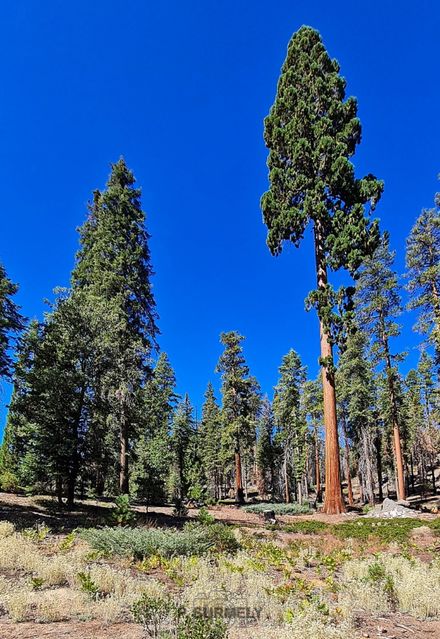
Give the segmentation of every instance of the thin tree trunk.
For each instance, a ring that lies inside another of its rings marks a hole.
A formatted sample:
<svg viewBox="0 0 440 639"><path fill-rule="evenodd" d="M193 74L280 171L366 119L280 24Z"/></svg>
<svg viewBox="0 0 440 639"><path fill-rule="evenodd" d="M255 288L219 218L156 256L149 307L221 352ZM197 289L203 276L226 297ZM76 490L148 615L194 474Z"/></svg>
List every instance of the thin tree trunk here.
<svg viewBox="0 0 440 639"><path fill-rule="evenodd" d="M321 496L321 476L320 465L319 446L319 442L318 431L316 423L314 427L315 443L315 466L316 488L316 496L317 494L316 500L320 502Z"/></svg>
<svg viewBox="0 0 440 639"><path fill-rule="evenodd" d="M349 506L353 506L354 502L350 469L350 450L348 440L346 427L345 418L341 420L344 440L345 452L344 458L345 464L345 470L347 479L348 499Z"/></svg>
<svg viewBox="0 0 440 639"><path fill-rule="evenodd" d="M287 450L285 450L284 455L284 487L285 499L285 503L290 503L290 494L289 479L288 475L287 454Z"/></svg>
<svg viewBox="0 0 440 639"><path fill-rule="evenodd" d="M379 429L377 428L375 441L376 457L377 472L378 480L379 500L383 501L384 498L382 485L383 485L382 461L381 440Z"/></svg>
<svg viewBox="0 0 440 639"><path fill-rule="evenodd" d="M242 468L241 455L240 448L238 443L236 443L235 450L235 496L237 504L243 504L245 500L244 499L244 495L242 479Z"/></svg>
<svg viewBox="0 0 440 639"><path fill-rule="evenodd" d="M432 479L433 489L433 494L436 495L436 483L435 476L434 461L432 456L431 455L430 463L430 467Z"/></svg>
<svg viewBox="0 0 440 639"><path fill-rule="evenodd" d="M373 474L371 462L371 441L370 437L369 432L364 429L362 434L363 442L364 457L365 475L365 485L367 500L370 505L374 505L375 502Z"/></svg>
<svg viewBox="0 0 440 639"><path fill-rule="evenodd" d="M388 340L385 336L385 332L383 330L383 343L385 352L388 386L390 395L392 411L392 418L393 438L394 450L396 465L396 490L398 499L403 500L406 498L404 475L404 470L402 449L399 425L397 405L393 379L392 374L391 356L389 351Z"/></svg>
<svg viewBox="0 0 440 639"><path fill-rule="evenodd" d="M58 474L56 478L56 491L58 503L61 506L63 506L63 483L62 478L60 474Z"/></svg>
<svg viewBox="0 0 440 639"><path fill-rule="evenodd" d="M128 429L127 424L126 417L127 416L123 415L121 424L120 429L120 465L119 488L121 494L128 494L129 490L128 467Z"/></svg>
<svg viewBox="0 0 440 639"><path fill-rule="evenodd" d="M341 483L339 448L336 402L335 380L334 378L332 345L329 338L328 332L324 325L322 318L319 318L320 324L321 368L323 391L323 406L325 433L325 497L323 512L330 514L337 514L345 512ZM318 290L323 293L327 284L327 273L323 241L323 231L320 223L317 219L314 229L316 265Z"/></svg>

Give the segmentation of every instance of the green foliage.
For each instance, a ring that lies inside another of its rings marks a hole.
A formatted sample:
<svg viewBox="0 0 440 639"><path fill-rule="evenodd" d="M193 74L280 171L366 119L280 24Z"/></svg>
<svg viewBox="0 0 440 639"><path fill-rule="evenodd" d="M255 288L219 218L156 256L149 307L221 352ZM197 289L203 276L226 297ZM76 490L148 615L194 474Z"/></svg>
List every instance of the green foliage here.
<svg viewBox="0 0 440 639"><path fill-rule="evenodd" d="M257 380L251 376L243 354L242 342L244 338L235 331L220 334L220 340L225 349L219 359L216 370L222 377L221 391L222 395L223 444L224 458L230 465L235 458L235 463L245 455L250 455L255 445L256 433L256 419L260 404L260 390ZM241 485L237 489L236 500L240 503L244 502L244 494ZM235 466L235 473L237 476L238 470ZM241 482L241 475L238 481Z"/></svg>
<svg viewBox="0 0 440 639"><path fill-rule="evenodd" d="M210 514L207 508L201 507L197 515L197 520L200 524L205 525L213 524L215 522L215 518Z"/></svg>
<svg viewBox="0 0 440 639"><path fill-rule="evenodd" d="M222 441L223 423L221 417L221 413L215 397L214 390L211 383L209 383L205 393L205 399L202 410L202 417L200 429L200 455L204 473L207 479L208 487L208 497L212 499L218 499L221 480L224 470L222 458Z"/></svg>
<svg viewBox="0 0 440 639"><path fill-rule="evenodd" d="M194 613L186 614L178 625L177 634L177 639L226 639L227 635L227 625L222 619L210 618Z"/></svg>
<svg viewBox="0 0 440 639"><path fill-rule="evenodd" d="M90 573L86 572L79 572L77 575L81 590L89 595L93 599L99 599L99 588L91 578Z"/></svg>
<svg viewBox="0 0 440 639"><path fill-rule="evenodd" d="M36 576L32 577L31 576L30 584L32 589L35 590L40 590L42 587L44 583L44 579L39 577L34 577Z"/></svg>
<svg viewBox="0 0 440 639"><path fill-rule="evenodd" d="M283 525L282 529L287 532L293 533L306 534L319 534L330 530L330 526L323 522L315 520L303 520L305 521L300 521Z"/></svg>
<svg viewBox="0 0 440 639"><path fill-rule="evenodd" d="M431 209L424 209L416 221L407 240L406 261L408 283L407 287L410 294L408 308L420 310L416 327L418 331L425 335L436 351L436 362L439 372L440 370L440 249L440 199L437 194L436 201L436 207Z"/></svg>
<svg viewBox="0 0 440 639"><path fill-rule="evenodd" d="M93 549L110 556L117 555L141 559L154 555L160 555L164 557L200 555L206 554L215 544L208 538L204 527L191 528L180 531L173 529L163 529L125 528L111 528L105 527L101 529L90 528L81 530L80 535Z"/></svg>
<svg viewBox="0 0 440 639"><path fill-rule="evenodd" d="M412 529L419 526L424 525L423 521L411 518L402 518L389 520L370 518L366 518L358 520L346 522L332 526L332 533L340 539L346 539L350 538L363 540L367 541L371 536L385 543L397 542L402 543L406 542L409 538Z"/></svg>
<svg viewBox="0 0 440 639"><path fill-rule="evenodd" d="M156 598L150 596L144 593L140 599L133 604L132 609L133 619L138 623L142 625L145 633L154 639L164 636L164 627L167 621L175 626L179 618L183 614L182 609L174 604L170 599Z"/></svg>
<svg viewBox="0 0 440 639"><path fill-rule="evenodd" d="M269 151L268 163L270 187L261 200L264 220L268 228L267 242L272 254L280 254L284 240L299 246L309 221L313 221L316 239L321 248L321 267L334 269L345 268L354 275L365 257L373 252L379 237L377 221L370 224L363 208L369 203L372 209L380 197L383 185L371 175L357 180L350 159L361 139L361 126L357 114L357 104L354 98L345 98L346 81L340 76L338 62L330 58L318 32L309 27L301 27L291 38L279 81L275 101L265 121L265 141ZM335 293L329 284L314 293L311 300L328 329L337 329L340 323L332 307L346 294L342 291Z"/></svg>
<svg viewBox="0 0 440 639"><path fill-rule="evenodd" d="M131 509L129 496L125 494L115 497L115 507L111 511L109 518L113 524L120 526L129 526L133 524L136 520L136 515Z"/></svg>
<svg viewBox="0 0 440 639"><path fill-rule="evenodd" d="M262 503L260 504L245 505L242 509L246 512L261 514L268 510L274 511L275 515L289 515L306 514L312 512L307 504L290 503L286 504L282 503Z"/></svg>
<svg viewBox="0 0 440 639"><path fill-rule="evenodd" d="M190 533L193 531L197 536L202 532L205 539L208 542L210 549L216 552L232 554L239 549L240 545L235 536L233 529L227 525L220 523L199 524L198 522L188 522L185 526L184 531Z"/></svg>
<svg viewBox="0 0 440 639"><path fill-rule="evenodd" d="M9 349L11 345L11 339L13 335L17 335L24 327L24 322L18 307L12 298L18 292L18 286L12 282L7 276L4 266L0 263L0 379L4 377L10 378L12 373L12 359Z"/></svg>

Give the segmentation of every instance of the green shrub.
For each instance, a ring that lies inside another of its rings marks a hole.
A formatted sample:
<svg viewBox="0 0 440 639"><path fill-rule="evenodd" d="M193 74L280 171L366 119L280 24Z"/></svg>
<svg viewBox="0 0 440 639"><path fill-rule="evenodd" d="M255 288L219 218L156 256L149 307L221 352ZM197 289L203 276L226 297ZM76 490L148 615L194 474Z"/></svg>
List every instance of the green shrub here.
<svg viewBox="0 0 440 639"><path fill-rule="evenodd" d="M239 548L239 544L235 536L232 528L227 525L220 523L214 523L206 525L195 522L188 522L183 529L191 535L193 530L197 534L208 541L211 549L218 552L229 553L233 553Z"/></svg>
<svg viewBox="0 0 440 639"><path fill-rule="evenodd" d="M130 507L130 503L129 496L125 494L116 497L115 502L115 507L111 511L110 516L110 520L114 525L123 526L127 526L132 524L136 521L136 517Z"/></svg>
<svg viewBox="0 0 440 639"><path fill-rule="evenodd" d="M11 492L13 493L18 491L19 487L19 482L17 476L13 472L6 470L0 471L0 489L5 492Z"/></svg>
<svg viewBox="0 0 440 639"><path fill-rule="evenodd" d="M81 590L86 593L93 599L98 599L99 595L99 588L92 579L89 573L83 572L79 572L77 575Z"/></svg>
<svg viewBox="0 0 440 639"><path fill-rule="evenodd" d="M387 519L366 518L357 520L344 522L340 524L336 524L331 528L334 535L341 539L353 538L367 541L369 537L374 537L386 543L397 542L401 543L407 541L412 529L425 524L422 520L411 518Z"/></svg>
<svg viewBox="0 0 440 639"><path fill-rule="evenodd" d="M307 514L312 512L307 504L289 503L290 504L278 503L269 503L267 504L255 504L244 506L243 510L250 513L261 514L265 511L270 510L274 511L275 515L288 515Z"/></svg>
<svg viewBox="0 0 440 639"><path fill-rule="evenodd" d="M160 555L164 557L199 555L205 554L212 547L213 542L208 539L204 528L200 527L195 530L186 530L180 531L173 529L165 529L125 528L121 527L117 528L105 527L101 529L84 529L80 531L80 535L95 550L108 555L132 556L140 559L154 555Z"/></svg>
<svg viewBox="0 0 440 639"><path fill-rule="evenodd" d="M210 618L195 614L187 614L179 624L177 631L177 639L226 639L227 635L227 626L223 620L216 618Z"/></svg>
<svg viewBox="0 0 440 639"><path fill-rule="evenodd" d="M207 525L212 524L215 522L215 518L210 514L207 508L203 507L199 510L197 517L197 520L199 523Z"/></svg>
<svg viewBox="0 0 440 639"><path fill-rule="evenodd" d="M164 636L164 626L170 624L175 628L179 618L182 614L183 610L168 599L152 597L144 593L140 599L134 603L131 610L135 621L143 626L143 629L146 634L154 639Z"/></svg>
<svg viewBox="0 0 440 639"><path fill-rule="evenodd" d="M307 520L303 521L300 521L290 524L283 526L282 530L287 532L305 534L318 534L329 529L329 525L323 522L316 520Z"/></svg>

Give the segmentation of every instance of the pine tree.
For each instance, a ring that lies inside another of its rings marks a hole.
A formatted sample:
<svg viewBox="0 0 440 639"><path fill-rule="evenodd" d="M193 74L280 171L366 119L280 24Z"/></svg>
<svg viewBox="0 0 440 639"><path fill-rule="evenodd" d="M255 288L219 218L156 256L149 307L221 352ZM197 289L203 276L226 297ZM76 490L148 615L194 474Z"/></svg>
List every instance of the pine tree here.
<svg viewBox="0 0 440 639"><path fill-rule="evenodd" d="M345 429L353 443L357 454L363 495L370 504L374 504L375 498L374 492L373 457L373 434L375 425L374 416L374 375L372 366L368 359L368 341L366 335L360 330L355 330L348 338L346 348L341 356L336 378L338 386L338 399L342 405L340 413L345 422Z"/></svg>
<svg viewBox="0 0 440 639"><path fill-rule="evenodd" d="M255 378L251 376L243 355L242 342L244 338L235 331L220 334L220 340L224 347L224 351L219 360L216 370L222 377L222 384L221 389L222 399L223 443L228 452L233 450L235 482L235 495L237 503L244 504L244 494L242 472L242 460L247 451L255 445L256 418L260 401L258 384Z"/></svg>
<svg viewBox="0 0 440 639"><path fill-rule="evenodd" d="M271 403L266 395L262 401L258 423L258 432L256 454L257 478L257 484L259 495L264 499L274 493L275 460L274 437L274 418Z"/></svg>
<svg viewBox="0 0 440 639"><path fill-rule="evenodd" d="M4 377L10 378L12 371L12 359L9 351L11 344L11 337L18 334L24 328L24 322L18 307L12 298L18 292L18 286L12 282L7 276L4 266L0 263L0 379Z"/></svg>
<svg viewBox="0 0 440 639"><path fill-rule="evenodd" d="M371 175L361 179L355 178L353 165L350 161L361 138L361 128L357 113L357 104L354 98L345 99L345 79L339 75L339 64L329 57L318 32L308 27L302 27L292 37L278 84L276 99L265 122L265 142L270 151L268 160L270 189L262 198L263 217L268 229L267 243L272 253L278 256L285 240L299 245L309 222L313 223L316 262L317 290L309 295L308 304L316 307L320 321L322 378L324 397L324 416L326 439L326 485L324 511L332 515L344 511L340 480L339 453L333 356L333 347L341 327L341 319L334 311L335 304L343 309L348 305L350 289L333 290L328 281L328 269L337 270L344 267L354 276L366 256L370 255L378 244L379 235L377 222L370 223L365 213L365 205L375 206L382 192L382 184Z"/></svg>
<svg viewBox="0 0 440 639"><path fill-rule="evenodd" d="M284 456L284 468L285 502L289 503L291 499L292 477L295 485L295 490L298 501L302 503L304 481L306 446L307 424L302 400L306 378L306 369L302 364L299 356L292 348L283 358L279 371L280 377L275 389L273 408L277 428L283 446Z"/></svg>
<svg viewBox="0 0 440 639"><path fill-rule="evenodd" d="M408 283L407 287L411 295L408 308L421 310L416 327L418 331L427 336L428 340L435 347L437 371L440 379L440 194L436 194L436 208L423 210L412 229L407 241L406 259Z"/></svg>
<svg viewBox="0 0 440 639"><path fill-rule="evenodd" d="M134 448L134 460L131 478L131 490L136 497L145 499L147 503L162 502L166 499L166 480L172 460L171 455L171 443L170 439L173 414L177 398L175 391L176 378L166 353L162 352L157 361L152 377L147 381L144 392L144 399L140 421L140 430Z"/></svg>
<svg viewBox="0 0 440 639"><path fill-rule="evenodd" d="M357 287L357 301L359 305L360 325L373 336L372 351L374 362L382 367L385 376L386 386L386 392L384 398L384 410L389 420L393 435L393 441L397 480L397 491L399 499L405 499L404 463L401 438L402 422L401 411L399 407L402 401L401 384L396 363L401 360L403 356L391 353L390 340L399 334L399 327L394 320L402 311L397 274L392 270L394 259L394 253L390 252L388 238L386 234L372 257L366 261L361 273Z"/></svg>
<svg viewBox="0 0 440 639"><path fill-rule="evenodd" d="M313 380L308 380L304 385L304 408L306 417L309 421L313 435L314 453L314 468L315 480L316 500L320 502L322 489L321 482L321 444L319 432L323 423L323 406L322 383L320 378Z"/></svg>
<svg viewBox="0 0 440 639"><path fill-rule="evenodd" d="M187 393L178 404L174 414L172 428L171 445L173 457L173 462L169 482L169 492L172 499L177 502L181 503L188 495L190 485L191 455L191 446L195 433L195 424L193 414L193 409L188 396Z"/></svg>
<svg viewBox="0 0 440 639"><path fill-rule="evenodd" d="M216 400L213 387L209 382L205 394L205 399L202 410L202 417L200 431L200 444L202 460L204 471L207 478L209 496L216 500L221 498L221 487L223 475L223 466L221 457L222 447L222 423L221 412Z"/></svg>
<svg viewBox="0 0 440 639"><path fill-rule="evenodd" d="M151 285L152 270L148 242L149 236L145 228L145 216L141 206L139 189L135 187L135 178L121 158L112 168L105 191L95 191L88 218L80 230L81 245L72 279L73 292L79 291L90 300L97 303L103 315L112 318L114 325L111 335L98 333L95 340L97 345L111 341L113 352L107 360L106 370L96 380L101 395L106 397L107 425L118 433L119 443L119 490L124 493L128 492L130 443L136 430L136 421L142 401L141 389L149 377L151 352L156 348L156 338L158 333L156 307Z"/></svg>

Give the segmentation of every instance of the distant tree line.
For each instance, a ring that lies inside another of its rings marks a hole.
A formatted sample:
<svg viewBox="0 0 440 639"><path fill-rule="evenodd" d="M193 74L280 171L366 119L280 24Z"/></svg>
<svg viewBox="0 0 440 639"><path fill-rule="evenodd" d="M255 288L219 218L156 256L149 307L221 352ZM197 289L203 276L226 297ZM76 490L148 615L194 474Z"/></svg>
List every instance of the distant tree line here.
<svg viewBox="0 0 440 639"><path fill-rule="evenodd" d="M407 240L405 286L409 296L408 308L418 311L417 329L422 336L418 366L403 377L400 366L406 355L394 352L394 338L399 335L398 317L404 312L401 287L388 237L369 216L381 196L383 184L371 175L357 180L350 160L362 135L354 98L345 99L345 80L340 76L338 63L329 58L318 32L304 26L292 38L280 77L275 102L265 122L270 188L262 199L263 216L268 228L268 246L273 254L279 254L285 241L299 245L309 222L314 232L317 287L308 297L306 306L316 308L320 321L321 367L319 379L310 379L298 353L291 348L282 359L273 397L263 396L257 379L252 375L243 352L243 336L234 331L221 333L222 352L215 372L220 376L220 399L208 383L201 418L197 420L189 397L177 395L175 374L167 355L159 350L159 320L151 282L153 271L140 191L123 158L113 165L104 191L95 190L81 234L69 289L57 289L55 299L42 321L25 322L14 300L17 289L0 265L0 376L14 383L0 457L0 482L3 489L46 490L57 495L59 502L71 507L76 496L129 494L145 503L232 500L242 504L251 497L290 502L324 498L324 510L329 513L341 512L354 501L352 479L357 476L361 502L372 503L388 490L402 498L416 490L436 492L436 472L440 451L440 199L437 195L434 207L421 212ZM343 268L353 277L352 285L333 290L327 273Z"/></svg>

